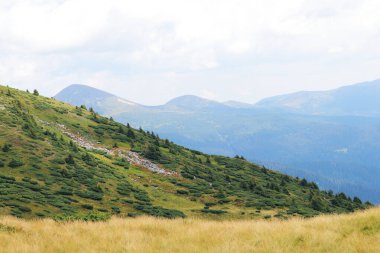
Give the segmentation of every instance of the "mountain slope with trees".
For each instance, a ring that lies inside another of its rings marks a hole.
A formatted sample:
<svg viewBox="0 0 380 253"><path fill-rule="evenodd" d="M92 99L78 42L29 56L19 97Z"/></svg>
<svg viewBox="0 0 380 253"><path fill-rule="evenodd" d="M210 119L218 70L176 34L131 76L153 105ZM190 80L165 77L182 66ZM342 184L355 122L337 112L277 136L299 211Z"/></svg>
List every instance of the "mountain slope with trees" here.
<svg viewBox="0 0 380 253"><path fill-rule="evenodd" d="M155 133L133 128L116 122L111 118L102 117L91 108L73 106L48 98L40 96L37 91L31 93L0 86L0 213L24 217L52 217L64 219L68 217L79 217L83 219L102 219L113 214L124 216L135 216L143 214L164 217L204 217L216 219L231 218L287 217L296 215L305 216L313 216L322 213L334 213L349 212L367 207L369 203L363 204L359 198L349 198L343 193L335 194L330 191L321 191L315 183L281 174L249 162L238 156L234 158L210 155L181 147L166 139L159 138Z"/></svg>
<svg viewBox="0 0 380 253"><path fill-rule="evenodd" d="M345 192L351 197L356 196L375 203L380 203L380 191L378 184L380 177L380 109L380 80L352 85L329 91L295 93L266 99L254 105L231 102L221 103L193 96L184 96L176 98L163 105L153 107L140 105L88 86L80 85L70 86L55 96L59 100L76 105L84 104L88 107L92 107L102 115L112 117L117 121L158 133L161 137L170 139L178 144L207 153L231 156L239 154L251 161L293 176L304 177L311 181L315 181L322 189L331 189ZM75 94L79 91L87 96ZM103 95L107 99L100 99ZM128 93L122 96L128 97Z"/></svg>

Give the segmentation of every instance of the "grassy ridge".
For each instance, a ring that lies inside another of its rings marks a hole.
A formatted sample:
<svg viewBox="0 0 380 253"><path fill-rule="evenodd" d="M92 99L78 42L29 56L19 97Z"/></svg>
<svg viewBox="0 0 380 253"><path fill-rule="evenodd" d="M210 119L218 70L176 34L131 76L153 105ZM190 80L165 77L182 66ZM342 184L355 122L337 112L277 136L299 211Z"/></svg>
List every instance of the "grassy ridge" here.
<svg viewBox="0 0 380 253"><path fill-rule="evenodd" d="M140 217L136 219L126 219L114 218L108 222L88 223L84 222L64 223L58 223L51 220L37 220L27 221L10 217L0 218L0 246L2 251L10 253L27 252L31 253L48 252L110 252L185 252L276 252L280 253L307 252L364 252L380 252L380 208L373 208L362 212L345 215L334 215L322 216L306 220L294 218L287 221L211 221L192 219L178 220L167 220L148 217Z"/></svg>
<svg viewBox="0 0 380 253"><path fill-rule="evenodd" d="M213 219L248 219L277 217L283 219L293 216L312 216L324 213L336 213L349 212L368 207L357 198L351 199L345 195L319 190L317 184L278 173L248 162L240 157L234 158L209 155L182 147L151 133L129 127L100 116L89 109L76 107L51 99L6 87L0 85L0 191L0 214L10 214L20 217L53 217L59 215L61 220L67 216L71 219L89 217L102 219L111 215L128 216L137 216L143 214L164 217L205 217ZM62 130L62 126L68 131L108 150L131 151L153 162L173 174L168 176L152 172L143 167L130 164L123 157L83 148Z"/></svg>

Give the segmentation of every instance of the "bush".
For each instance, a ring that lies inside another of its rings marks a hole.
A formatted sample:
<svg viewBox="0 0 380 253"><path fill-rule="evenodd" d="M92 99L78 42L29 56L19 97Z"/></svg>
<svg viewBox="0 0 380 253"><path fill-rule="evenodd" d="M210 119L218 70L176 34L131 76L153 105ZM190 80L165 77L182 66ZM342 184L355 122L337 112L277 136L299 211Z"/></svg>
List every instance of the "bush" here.
<svg viewBox="0 0 380 253"><path fill-rule="evenodd" d="M221 210L216 210L206 209L202 209L201 212L206 213L215 214L219 215L222 214L227 213L227 211Z"/></svg>
<svg viewBox="0 0 380 253"><path fill-rule="evenodd" d="M90 210L93 210L93 206L88 204L84 204L80 206L82 207L82 208Z"/></svg>
<svg viewBox="0 0 380 253"><path fill-rule="evenodd" d="M120 208L118 207L111 207L112 211L112 212L117 214L121 213Z"/></svg>
<svg viewBox="0 0 380 253"><path fill-rule="evenodd" d="M117 191L120 195L129 196L131 191L131 187L132 189L131 185L130 185L126 183L122 184L119 184L117 187Z"/></svg>
<svg viewBox="0 0 380 253"><path fill-rule="evenodd" d="M9 144L4 144L3 148L2 146L2 151L5 152L9 152L11 147L11 145Z"/></svg>
<svg viewBox="0 0 380 253"><path fill-rule="evenodd" d="M79 197L90 199L100 201L98 200L102 200L103 196L103 194L101 193L99 193L88 191L84 192L76 192L76 195L81 196Z"/></svg>
<svg viewBox="0 0 380 253"><path fill-rule="evenodd" d="M190 194L189 193L188 191L184 190L177 190L177 194L186 195Z"/></svg>
<svg viewBox="0 0 380 253"><path fill-rule="evenodd" d="M71 164L71 165L75 164L75 162L73 157L70 153L67 158L66 157L65 161L67 164Z"/></svg>
<svg viewBox="0 0 380 253"><path fill-rule="evenodd" d="M150 205L135 205L134 208L143 212L144 213L154 216L159 217L163 217L172 219L173 218L184 218L186 217L184 213L178 210L162 208L163 207L154 207Z"/></svg>
<svg viewBox="0 0 380 253"><path fill-rule="evenodd" d="M12 160L8 165L9 167L14 168L19 167L25 164L21 161L20 160L16 160L12 159Z"/></svg>
<svg viewBox="0 0 380 253"><path fill-rule="evenodd" d="M32 211L29 207L19 206L18 209L22 212L31 212Z"/></svg>

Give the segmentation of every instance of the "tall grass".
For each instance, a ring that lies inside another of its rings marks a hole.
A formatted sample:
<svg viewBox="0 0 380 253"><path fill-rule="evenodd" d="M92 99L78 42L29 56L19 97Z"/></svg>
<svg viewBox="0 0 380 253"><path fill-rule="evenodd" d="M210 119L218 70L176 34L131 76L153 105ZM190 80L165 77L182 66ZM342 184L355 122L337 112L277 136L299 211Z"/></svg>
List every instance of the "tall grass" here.
<svg viewBox="0 0 380 253"><path fill-rule="evenodd" d="M214 221L190 219L183 219L171 220L148 217L141 217L134 219L113 218L106 222L89 223L83 222L58 223L48 219L27 221L11 217L0 217L0 226L9 228L0 232L0 252L8 253L17 252L39 253L50 252L54 253L65 252L82 252L86 253L99 252L210 252L325 252L380 252L380 208L374 208L369 210L352 214L323 216L310 219L293 219L286 221L275 220L271 221Z"/></svg>

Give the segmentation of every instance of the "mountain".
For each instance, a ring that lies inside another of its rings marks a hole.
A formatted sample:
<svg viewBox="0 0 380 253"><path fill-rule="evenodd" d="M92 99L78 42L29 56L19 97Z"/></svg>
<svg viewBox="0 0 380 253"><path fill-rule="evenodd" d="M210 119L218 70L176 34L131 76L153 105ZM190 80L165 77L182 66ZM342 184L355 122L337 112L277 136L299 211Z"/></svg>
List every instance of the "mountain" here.
<svg viewBox="0 0 380 253"><path fill-rule="evenodd" d="M104 91L84 85L78 84L74 84L67 87L60 92L54 98L75 105L85 105L88 107L96 108L97 112L107 115L112 114L129 111L135 111L144 108L144 107L138 104L116 96Z"/></svg>
<svg viewBox="0 0 380 253"><path fill-rule="evenodd" d="M262 100L256 104L257 107L269 109L289 111L289 112L306 114L344 116L344 115L357 116L380 116L380 80L376 80L374 81L361 83L327 91L306 91L285 95L278 96Z"/></svg>
<svg viewBox="0 0 380 253"><path fill-rule="evenodd" d="M162 139L152 132L134 129L128 125L121 124L85 108L72 106L56 100L6 87L0 85L0 190L0 214L10 214L20 217L32 218L39 217L51 217L65 220L70 219L101 220L112 214L132 217L143 214L169 218L182 217L204 217L214 219L249 218L267 217L271 215L278 217L286 217L295 215L308 216L333 212L340 213L368 207L369 203L363 204L358 198L352 199L342 193L338 194L319 190L315 183L288 176L251 163L240 157L234 158L206 154L180 146L166 139ZM101 98L101 93L92 93Z"/></svg>
<svg viewBox="0 0 380 253"><path fill-rule="evenodd" d="M351 196L357 196L380 204L380 190L378 186L380 175L380 119L377 115L376 97L380 98L378 91L380 84L379 80L345 87L331 91L315 92L304 92L266 99L253 106L240 106L235 103L221 103L192 96L179 97L164 105L152 107L142 106L138 109L125 111L113 108L117 113L104 113L119 121L157 133L162 137L170 139L181 145L208 153L231 156L242 155L249 160L291 175L316 181L321 188L347 192ZM101 104L92 104L95 111L105 111ZM76 105L87 104L85 100L80 100ZM63 96L62 101L70 102Z"/></svg>

